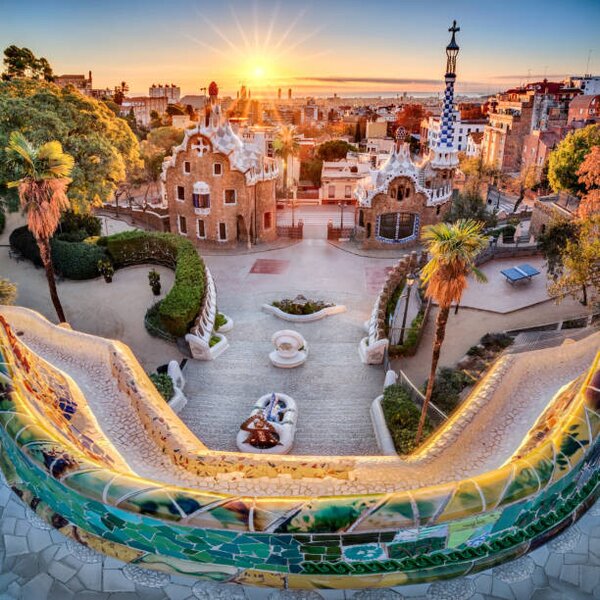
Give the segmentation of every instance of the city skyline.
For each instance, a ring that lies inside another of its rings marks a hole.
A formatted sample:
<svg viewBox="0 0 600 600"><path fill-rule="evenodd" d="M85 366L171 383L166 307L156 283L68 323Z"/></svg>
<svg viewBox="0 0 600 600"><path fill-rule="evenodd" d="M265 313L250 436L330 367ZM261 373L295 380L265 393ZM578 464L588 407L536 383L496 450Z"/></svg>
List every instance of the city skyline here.
<svg viewBox="0 0 600 600"><path fill-rule="evenodd" d="M93 72L95 87L111 87L125 79L132 93L146 93L151 83L177 83L184 93L197 93L215 78L224 94L233 94L244 83L257 95L274 96L279 88L293 88L295 95L320 94L356 95L367 94L394 95L401 92L439 92L442 88L444 60L443 51L448 41L447 29L454 18L460 25L457 93L490 93L524 81L598 71L597 25L600 21L600 3L585 0L568 4L555 0L544 4L543 11L532 3L504 2L501 7L466 1L448 5L436 1L423 4L377 0L369 4L369 10L359 14L359 1L298 4L262 0L244 4L236 1L221 6L197 0L179 0L168 4L160 0L80 4L71 1L49 4L36 0L27 0L4 11L0 32L4 45L26 46L49 60L56 74Z"/></svg>

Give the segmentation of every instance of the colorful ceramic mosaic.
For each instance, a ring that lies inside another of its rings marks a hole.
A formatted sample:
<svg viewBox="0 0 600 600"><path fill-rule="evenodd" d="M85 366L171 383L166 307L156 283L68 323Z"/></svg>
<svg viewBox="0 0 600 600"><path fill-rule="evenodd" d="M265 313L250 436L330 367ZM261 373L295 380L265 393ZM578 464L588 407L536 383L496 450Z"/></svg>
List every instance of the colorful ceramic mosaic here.
<svg viewBox="0 0 600 600"><path fill-rule="evenodd" d="M0 316L0 466L13 489L46 521L87 546L144 568L190 574L210 580L293 588L348 588L393 586L463 575L514 559L552 538L581 515L600 494L600 353L587 373L561 391L509 461L499 469L469 479L404 492L318 497L241 496L213 490L188 489L138 477L103 435L81 391L64 374L29 350L13 332L6 320ZM287 471L291 477L349 477L349 467L360 457L329 458L321 465L296 457L265 457L252 464L246 456L211 452L181 437L186 430L173 415L160 416L160 405L140 392L143 373L133 356L112 345L113 372L131 396L132 410L137 411L150 434L168 438L163 450L185 457L181 467L213 473L256 468L260 477Z"/></svg>

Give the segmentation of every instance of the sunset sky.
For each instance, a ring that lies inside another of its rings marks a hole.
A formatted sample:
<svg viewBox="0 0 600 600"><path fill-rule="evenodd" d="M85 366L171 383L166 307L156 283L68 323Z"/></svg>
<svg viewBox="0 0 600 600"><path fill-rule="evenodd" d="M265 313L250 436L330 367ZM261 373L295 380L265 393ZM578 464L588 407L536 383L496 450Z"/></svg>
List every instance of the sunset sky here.
<svg viewBox="0 0 600 600"><path fill-rule="evenodd" d="M457 37L461 49L458 60L458 90L465 92L492 92L530 78L557 78L584 72L591 49L590 72L600 73L600 0L547 0L541 3L524 0L485 1L329 0L298 2L291 1L117 0L10 0L0 0L0 44L26 46L49 60L57 74L94 72L94 87L111 87L125 79L132 93L146 94L150 83L173 82L181 86L183 93L197 93L214 78L224 94L233 94L242 82L263 95L274 95L278 87L293 87L295 95L335 93L342 95L382 92L389 95L404 91L440 91L445 62L444 49L449 40L448 28L454 18L462 28Z"/></svg>

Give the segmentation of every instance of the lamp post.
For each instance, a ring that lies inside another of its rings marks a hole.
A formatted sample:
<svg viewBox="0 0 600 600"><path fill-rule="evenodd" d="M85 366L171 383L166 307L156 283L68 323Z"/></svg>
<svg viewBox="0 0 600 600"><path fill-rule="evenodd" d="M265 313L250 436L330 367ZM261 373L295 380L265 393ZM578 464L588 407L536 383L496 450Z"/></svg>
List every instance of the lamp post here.
<svg viewBox="0 0 600 600"><path fill-rule="evenodd" d="M345 200L344 202L337 203L341 210L340 235L343 235L344 221L344 209L346 205L346 204Z"/></svg>
<svg viewBox="0 0 600 600"><path fill-rule="evenodd" d="M400 333L399 344L402 345L404 341L404 335L406 324L408 308L410 297L411 289L416 280L416 276L412 273L407 275L406 279L407 291L405 303L405 307L403 317L402 325Z"/></svg>

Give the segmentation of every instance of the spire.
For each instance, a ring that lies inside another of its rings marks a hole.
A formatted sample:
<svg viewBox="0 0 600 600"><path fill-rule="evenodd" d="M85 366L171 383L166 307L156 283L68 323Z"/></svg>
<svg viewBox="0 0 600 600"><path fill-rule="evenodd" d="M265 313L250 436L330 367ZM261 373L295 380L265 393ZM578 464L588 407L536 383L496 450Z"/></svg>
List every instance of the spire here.
<svg viewBox="0 0 600 600"><path fill-rule="evenodd" d="M444 95L444 102L440 125L440 131L436 146L433 150L433 155L431 163L434 168L453 168L457 166L458 162L457 151L454 145L454 84L456 77L456 59L459 51L459 47L456 41L455 35L460 29L454 19L452 26L448 30L452 35L450 42L446 48L446 54L447 58L445 79L446 87Z"/></svg>

